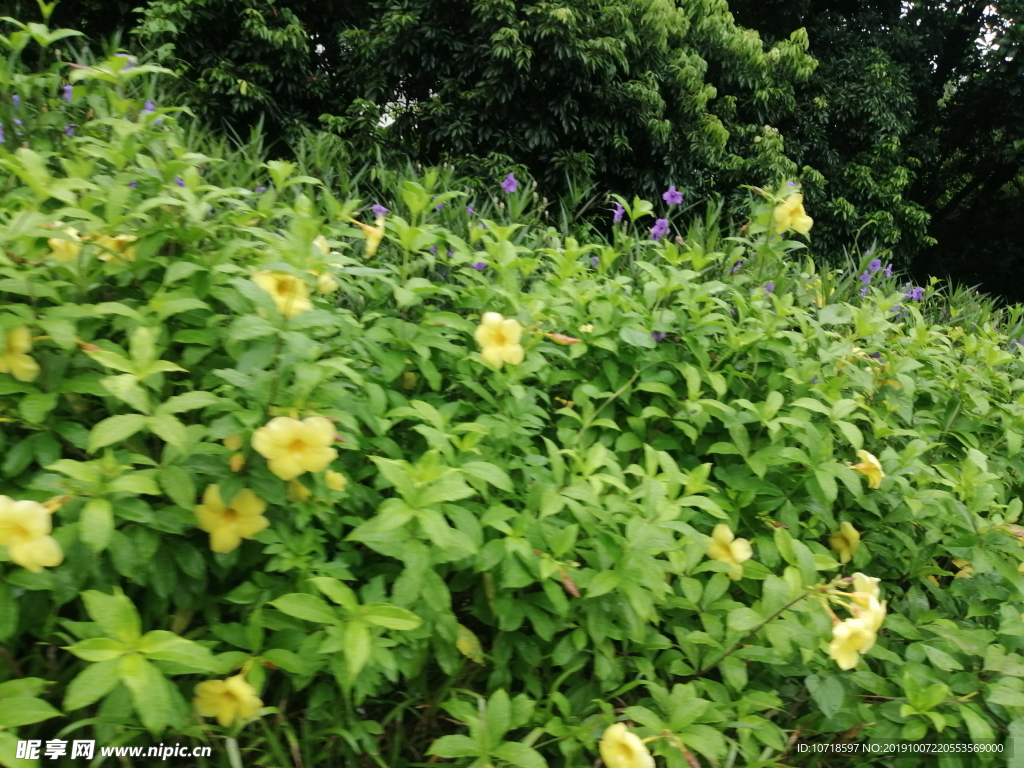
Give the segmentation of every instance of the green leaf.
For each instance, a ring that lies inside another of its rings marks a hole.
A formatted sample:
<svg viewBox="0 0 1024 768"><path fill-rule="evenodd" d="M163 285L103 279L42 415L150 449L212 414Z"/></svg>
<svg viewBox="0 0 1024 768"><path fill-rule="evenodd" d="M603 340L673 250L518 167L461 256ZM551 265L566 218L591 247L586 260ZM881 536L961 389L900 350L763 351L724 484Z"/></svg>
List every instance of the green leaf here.
<svg viewBox="0 0 1024 768"><path fill-rule="evenodd" d="M468 475L482 480L498 488L507 492L513 492L513 485L511 479L506 472L495 465L488 462L468 462L461 465L460 469Z"/></svg>
<svg viewBox="0 0 1024 768"><path fill-rule="evenodd" d="M119 658L131 649L125 644L109 638L95 638L81 641L64 649L82 659L91 662L101 662Z"/></svg>
<svg viewBox="0 0 1024 768"><path fill-rule="evenodd" d="M39 768L39 761L36 759L20 758L17 756L18 752L19 740L15 734L0 730L0 764L6 768Z"/></svg>
<svg viewBox="0 0 1024 768"><path fill-rule="evenodd" d="M53 393L36 393L24 396L19 403L19 413L29 422L35 424L41 424L49 413L54 409L57 403L57 395Z"/></svg>
<svg viewBox="0 0 1024 768"><path fill-rule="evenodd" d="M278 598L270 602L271 606L288 615L307 621L324 624L334 624L339 621L339 617L324 600L318 597L311 595L299 593L291 593Z"/></svg>
<svg viewBox="0 0 1024 768"><path fill-rule="evenodd" d="M656 349L657 343L649 332L627 327L622 327L619 332L619 338L625 343L631 346L647 349Z"/></svg>
<svg viewBox="0 0 1024 768"><path fill-rule="evenodd" d="M90 665L71 681L68 687L62 707L67 711L73 711L92 704L112 691L119 681L120 658Z"/></svg>
<svg viewBox="0 0 1024 768"><path fill-rule="evenodd" d="M94 590L90 590L80 593L89 617L98 624L106 635L132 645L141 635L141 624L139 615L134 605L128 597L118 591L117 595L110 595Z"/></svg>
<svg viewBox="0 0 1024 768"><path fill-rule="evenodd" d="M146 414L152 412L148 392L142 388L137 377L132 374L121 374L123 375L106 377L101 380L101 385L116 397L129 405L136 410Z"/></svg>
<svg viewBox="0 0 1024 768"><path fill-rule="evenodd" d="M511 727L511 701L505 689L499 689L490 698L486 706L486 714L488 743L491 748L496 747Z"/></svg>
<svg viewBox="0 0 1024 768"><path fill-rule="evenodd" d="M615 589L619 586L620 580L618 572L611 570L599 572L590 582L587 588L587 598L597 597L608 593Z"/></svg>
<svg viewBox="0 0 1024 768"><path fill-rule="evenodd" d="M161 495L161 490L154 479L149 474L135 473L123 475L111 481L107 486L109 491L114 492L123 492L135 494L152 495Z"/></svg>
<svg viewBox="0 0 1024 768"><path fill-rule="evenodd" d="M414 630L420 627L423 623L421 618L412 612L394 605L383 603L368 603L361 608L359 612L362 619L372 624L390 629L402 631Z"/></svg>
<svg viewBox="0 0 1024 768"><path fill-rule="evenodd" d="M4 641L14 635L17 629L20 616L19 605L14 596L8 584L4 582L0 582L0 641Z"/></svg>
<svg viewBox="0 0 1024 768"><path fill-rule="evenodd" d="M148 427L159 437L181 451L185 451L188 439L186 427L180 420L170 414L164 414L151 417L147 420Z"/></svg>
<svg viewBox="0 0 1024 768"><path fill-rule="evenodd" d="M64 715L44 700L37 698L16 697L0 699L0 728L12 728L44 721L56 717L63 717Z"/></svg>
<svg viewBox="0 0 1024 768"><path fill-rule="evenodd" d="M821 676L813 674L804 679L812 698L824 715L828 718L834 717L842 707L845 699L845 690L840 679L834 676Z"/></svg>
<svg viewBox="0 0 1024 768"><path fill-rule="evenodd" d="M505 761L518 768L547 768L548 764L541 754L532 748L520 742L503 742L492 752L493 756Z"/></svg>
<svg viewBox="0 0 1024 768"><path fill-rule="evenodd" d="M168 466L159 473L159 482L165 493L177 506L190 510L196 505L197 489L191 475L179 466Z"/></svg>
<svg viewBox="0 0 1024 768"><path fill-rule="evenodd" d="M134 706L143 724L152 734L157 735L167 726L172 709L171 699L168 693L166 680L156 667L140 654L134 653L123 657L120 661L119 673L121 682L129 689Z"/></svg>
<svg viewBox="0 0 1024 768"><path fill-rule="evenodd" d="M344 648L350 679L354 681L369 660L372 646L372 638L368 627L365 622L358 620L353 620L346 623L344 637Z"/></svg>
<svg viewBox="0 0 1024 768"><path fill-rule="evenodd" d="M435 755L442 758L475 757L479 754L478 747L472 738L462 735L446 735L434 741L430 746L427 752L428 755Z"/></svg>
<svg viewBox="0 0 1024 768"><path fill-rule="evenodd" d="M932 646L920 642L919 647L923 649L929 660L933 665L944 671L958 671L964 669L963 665L954 657L948 653Z"/></svg>
<svg viewBox="0 0 1024 768"><path fill-rule="evenodd" d="M211 393L204 391L193 391L172 397L157 407L156 411L157 415L173 414L207 407L221 403L223 399Z"/></svg>
<svg viewBox="0 0 1024 768"><path fill-rule="evenodd" d="M95 498L89 501L82 510L79 523L79 538L95 553L102 552L108 546L114 527L114 518L111 503L105 499Z"/></svg>
<svg viewBox="0 0 1024 768"><path fill-rule="evenodd" d="M147 423L147 418L139 414L113 416L105 419L94 426L90 433L88 452L94 455L99 449L124 440L139 432Z"/></svg>
<svg viewBox="0 0 1024 768"><path fill-rule="evenodd" d="M327 577L316 577L309 580L328 598L353 614L359 610L358 598L353 590L339 580Z"/></svg>

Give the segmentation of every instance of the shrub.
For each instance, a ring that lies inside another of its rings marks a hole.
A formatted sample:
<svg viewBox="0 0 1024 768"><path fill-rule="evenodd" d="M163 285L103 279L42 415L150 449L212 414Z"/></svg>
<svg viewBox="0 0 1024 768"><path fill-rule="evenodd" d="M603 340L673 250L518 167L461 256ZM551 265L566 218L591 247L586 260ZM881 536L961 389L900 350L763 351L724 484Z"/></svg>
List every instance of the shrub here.
<svg viewBox="0 0 1024 768"><path fill-rule="evenodd" d="M662 755L669 766L811 764L793 744L865 737L875 742L975 741L1001 747L1024 723L1024 577L1020 574L1021 360L981 309L941 302L936 287L900 289L878 253L865 255L850 276L820 275L791 230L811 231L792 188L752 189L752 219L735 237L719 238L712 217L679 236L666 204L618 198L615 242L589 243L517 222L531 199L523 180L506 177L494 218L463 212L465 193L439 190L436 170L365 211L284 162L267 161L265 190L214 186L205 176L219 160L184 147L175 110L133 98L133 84L159 71L116 56L94 66L23 73L17 32L0 75L6 143L0 145L0 340L0 656L0 764L20 766L19 741L92 732L100 745L227 739L229 765L241 766L240 744L255 764L421 765L430 755L467 765L568 766ZM979 312L975 329L941 324L939 313Z"/></svg>

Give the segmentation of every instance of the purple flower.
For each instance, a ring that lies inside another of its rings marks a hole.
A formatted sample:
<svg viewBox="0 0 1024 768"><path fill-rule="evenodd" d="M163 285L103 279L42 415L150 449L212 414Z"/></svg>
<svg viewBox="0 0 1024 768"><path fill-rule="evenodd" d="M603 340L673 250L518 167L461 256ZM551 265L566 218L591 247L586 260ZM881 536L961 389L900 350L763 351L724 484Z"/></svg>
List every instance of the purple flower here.
<svg viewBox="0 0 1024 768"><path fill-rule="evenodd" d="M155 126L159 126L163 124L163 120L161 119L159 120L154 121L153 125Z"/></svg>
<svg viewBox="0 0 1024 768"><path fill-rule="evenodd" d="M174 182L177 186L181 187L185 187L186 185L184 181L178 176L174 176Z"/></svg>
<svg viewBox="0 0 1024 768"><path fill-rule="evenodd" d="M150 100L146 100L144 107L140 112L140 114L149 114L155 112L155 107L154 102Z"/></svg>
<svg viewBox="0 0 1024 768"><path fill-rule="evenodd" d="M732 274L737 274L740 269L742 265L743 261L743 259L739 259L731 271Z"/></svg>
<svg viewBox="0 0 1024 768"><path fill-rule="evenodd" d="M0 125L0 144L6 143L6 141L3 130L3 126L1 122Z"/></svg>
<svg viewBox="0 0 1024 768"><path fill-rule="evenodd" d="M451 256L452 255L450 250L446 250L446 255L449 259Z"/></svg>
<svg viewBox="0 0 1024 768"><path fill-rule="evenodd" d="M387 213L389 209L379 204L374 204L371 209L375 218L379 218L383 216Z"/></svg>
<svg viewBox="0 0 1024 768"><path fill-rule="evenodd" d="M865 287L871 283L871 276L869 272L865 271L860 277L861 282Z"/></svg>
<svg viewBox="0 0 1024 768"><path fill-rule="evenodd" d="M262 193L266 191L266 187L264 186L257 186L254 190L254 192L258 194Z"/></svg>
<svg viewBox="0 0 1024 768"><path fill-rule="evenodd" d="M436 245L432 246L431 246L429 250L433 253L435 254L437 253L437 249Z"/></svg>
<svg viewBox="0 0 1024 768"><path fill-rule="evenodd" d="M476 262L471 265L474 270L482 271L488 267L488 264L484 262Z"/></svg>
<svg viewBox="0 0 1024 768"><path fill-rule="evenodd" d="M730 313L733 314L737 313L736 312L736 310L734 309L730 309Z"/></svg>
<svg viewBox="0 0 1024 768"><path fill-rule="evenodd" d="M653 339L657 342L662 341L667 335L667 333L659 332L655 332L651 334Z"/></svg>
<svg viewBox="0 0 1024 768"><path fill-rule="evenodd" d="M20 96L16 94L12 96L12 99L15 107L19 107L20 105Z"/></svg>
<svg viewBox="0 0 1024 768"><path fill-rule="evenodd" d="M675 186L673 185L663 194L663 200L670 205L680 204L683 200L682 194L676 190Z"/></svg>
<svg viewBox="0 0 1024 768"><path fill-rule="evenodd" d="M487 230L489 231L489 227L484 223L480 223L482 224L480 225L482 229Z"/></svg>
<svg viewBox="0 0 1024 768"><path fill-rule="evenodd" d="M881 358L881 354L880 352L876 352L874 353L870 353L869 352L868 357L878 360L882 359Z"/></svg>
<svg viewBox="0 0 1024 768"><path fill-rule="evenodd" d="M923 288L919 287L914 287L905 293L905 298L912 300L921 300L923 297Z"/></svg>
<svg viewBox="0 0 1024 768"><path fill-rule="evenodd" d="M518 181L514 179L513 173L510 173L502 183L502 187L507 194L510 194L514 192L518 189Z"/></svg>
<svg viewBox="0 0 1024 768"><path fill-rule="evenodd" d="M817 376L813 376L810 382L812 384L816 383L817 379Z"/></svg>
<svg viewBox="0 0 1024 768"><path fill-rule="evenodd" d="M619 203L615 201L615 208L613 218L614 223L620 222L625 211L625 208Z"/></svg>
<svg viewBox="0 0 1024 768"><path fill-rule="evenodd" d="M134 180L132 181L131 181L129 185L128 185L130 189L135 189L137 185L138 181Z"/></svg>
<svg viewBox="0 0 1024 768"><path fill-rule="evenodd" d="M73 86L69 84L63 86L63 90L64 98L66 102L71 102L73 97Z"/></svg>
<svg viewBox="0 0 1024 768"><path fill-rule="evenodd" d="M443 271L445 272L441 272L441 276L447 276L447 271Z"/></svg>
<svg viewBox="0 0 1024 768"><path fill-rule="evenodd" d="M119 53L115 55L128 60L122 68L122 71L128 71L136 66L136 62L129 54L125 53Z"/></svg>
<svg viewBox="0 0 1024 768"><path fill-rule="evenodd" d="M775 286L774 282L770 281L765 285L764 290L766 294L774 292Z"/></svg>
<svg viewBox="0 0 1024 768"><path fill-rule="evenodd" d="M597 267L600 261L599 257L595 256L591 258L591 263L593 267Z"/></svg>
<svg viewBox="0 0 1024 768"><path fill-rule="evenodd" d="M64 126L64 130L65 134L69 137L74 137L74 127L77 127L77 124L68 124Z"/></svg>
<svg viewBox="0 0 1024 768"><path fill-rule="evenodd" d="M441 210L444 204L443 202L435 206L435 210L437 211ZM431 200L436 200L438 196L434 196Z"/></svg>
<svg viewBox="0 0 1024 768"><path fill-rule="evenodd" d="M666 233L670 232L667 219L658 218L651 230L651 238L655 240L660 240Z"/></svg>
<svg viewBox="0 0 1024 768"><path fill-rule="evenodd" d="M878 271L882 269L881 263L880 259L874 259L868 266L868 270L873 273Z"/></svg>
<svg viewBox="0 0 1024 768"><path fill-rule="evenodd" d="M884 272L887 277L891 277L892 275L892 263L888 264L884 270Z"/></svg>
<svg viewBox="0 0 1024 768"><path fill-rule="evenodd" d="M866 296L869 291L870 290L868 286L864 286L860 291L862 298L866 297Z"/></svg>
<svg viewBox="0 0 1024 768"><path fill-rule="evenodd" d="M889 311L899 311L900 309L900 305L896 305L892 307L891 307Z"/></svg>
<svg viewBox="0 0 1024 768"><path fill-rule="evenodd" d="M467 215L476 215L477 213L472 208L471 204L467 206Z"/></svg>
<svg viewBox="0 0 1024 768"><path fill-rule="evenodd" d="M787 182L786 186L789 187L793 187L795 186L795 182L791 181L789 182Z"/></svg>

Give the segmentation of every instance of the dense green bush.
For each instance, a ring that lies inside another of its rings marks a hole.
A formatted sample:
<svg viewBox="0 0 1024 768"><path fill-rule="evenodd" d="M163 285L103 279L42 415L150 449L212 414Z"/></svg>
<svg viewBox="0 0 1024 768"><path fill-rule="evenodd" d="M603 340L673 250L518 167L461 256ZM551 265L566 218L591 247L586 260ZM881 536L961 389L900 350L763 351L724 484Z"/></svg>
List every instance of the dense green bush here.
<svg viewBox="0 0 1024 768"><path fill-rule="evenodd" d="M359 199L340 200L287 162L269 161L257 190L214 185L218 159L186 147L173 109L145 103L143 86L157 70L123 58L26 74L18 61L24 46L53 39L43 27L0 39L10 54L0 69L0 303L0 764L18 767L17 740L90 737L102 745L228 741L216 764L414 766L442 757L462 765L567 766L627 767L613 747L662 756L665 765L823 765L794 745L844 739L1003 742L1024 730L1024 577L1020 573L1022 362L1005 331L1020 332L1019 310L999 315L928 288L899 287L880 253L863 255L851 271L820 274L792 231L813 232L793 188L752 189L751 221L734 237L716 233L712 216L678 236L673 189L659 202L617 200L614 243L583 243L537 221L530 190L512 175L495 179L496 207L444 188L434 170L366 210ZM877 765L948 765L948 758L874 758Z"/></svg>

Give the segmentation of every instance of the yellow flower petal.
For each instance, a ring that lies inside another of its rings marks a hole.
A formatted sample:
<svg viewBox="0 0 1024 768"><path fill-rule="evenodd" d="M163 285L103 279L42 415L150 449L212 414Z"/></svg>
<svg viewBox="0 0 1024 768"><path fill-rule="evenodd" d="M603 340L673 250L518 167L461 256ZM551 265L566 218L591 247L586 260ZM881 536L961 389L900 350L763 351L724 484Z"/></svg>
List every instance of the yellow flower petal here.
<svg viewBox="0 0 1024 768"><path fill-rule="evenodd" d="M345 490L348 482L346 477L341 473L333 471L327 471L325 475L325 481L328 487L332 490L341 492Z"/></svg>
<svg viewBox="0 0 1024 768"><path fill-rule="evenodd" d="M655 760L639 737L629 731L624 723L615 723L606 730L599 744L599 751L606 768L655 768Z"/></svg>

